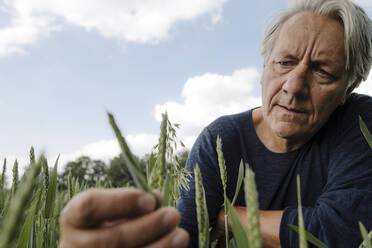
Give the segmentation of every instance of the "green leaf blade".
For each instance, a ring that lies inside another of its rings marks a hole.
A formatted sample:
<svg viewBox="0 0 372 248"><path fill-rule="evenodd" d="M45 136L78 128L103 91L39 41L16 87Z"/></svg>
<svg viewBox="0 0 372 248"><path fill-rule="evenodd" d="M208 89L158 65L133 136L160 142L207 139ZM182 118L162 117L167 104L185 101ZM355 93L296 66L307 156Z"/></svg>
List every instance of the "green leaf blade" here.
<svg viewBox="0 0 372 248"><path fill-rule="evenodd" d="M241 160L238 174L238 179L236 187L235 192L232 203L233 207L234 206L238 196L239 192L240 191L244 176L244 165L243 160Z"/></svg>
<svg viewBox="0 0 372 248"><path fill-rule="evenodd" d="M361 116L359 116L359 120L360 128L365 138L371 149L372 149L372 136L367 127L367 126L363 120Z"/></svg>
<svg viewBox="0 0 372 248"><path fill-rule="evenodd" d="M306 239L311 243L319 248L328 248L323 242L318 239L313 235L309 232L305 230ZM299 231L298 227L294 225L290 225L289 223L289 227L290 227L295 231L298 233Z"/></svg>
<svg viewBox="0 0 372 248"><path fill-rule="evenodd" d="M41 198L42 192L41 188L40 188L33 199L27 216L19 237L17 247L20 248L27 248L28 243L30 238L33 238L29 235L33 235L32 231L35 219L36 219L39 206L39 203Z"/></svg>
<svg viewBox="0 0 372 248"><path fill-rule="evenodd" d="M60 157L59 154L55 162L55 164L53 170L52 177L51 177L49 186L45 203L45 207L44 216L46 218L51 218L54 208L55 204L55 200L57 193L57 178L58 174L57 172L59 157Z"/></svg>
<svg viewBox="0 0 372 248"><path fill-rule="evenodd" d="M231 218L232 229L236 243L238 248L249 248L249 243L247 234L244 228L241 223L237 214L236 211L228 199L227 203L228 211Z"/></svg>
<svg viewBox="0 0 372 248"><path fill-rule="evenodd" d="M111 113L107 113L109 120L110 124L115 134L121 148L124 160L126 163L128 167L130 173L137 187L150 193L152 192L148 184L147 184L145 176L142 173L134 157L127 144L125 139L122 135L115 121L114 117Z"/></svg>
<svg viewBox="0 0 372 248"><path fill-rule="evenodd" d="M362 247L368 248L372 248L371 242L371 238L370 238L368 233L364 225L360 222L359 221L359 225L361 233L363 238Z"/></svg>

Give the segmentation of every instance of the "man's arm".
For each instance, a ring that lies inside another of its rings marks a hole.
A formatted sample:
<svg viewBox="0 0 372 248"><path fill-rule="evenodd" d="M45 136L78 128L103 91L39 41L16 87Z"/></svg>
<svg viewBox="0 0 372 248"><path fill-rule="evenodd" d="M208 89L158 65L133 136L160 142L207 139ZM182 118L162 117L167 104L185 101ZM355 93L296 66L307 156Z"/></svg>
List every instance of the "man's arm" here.
<svg viewBox="0 0 372 248"><path fill-rule="evenodd" d="M282 219L283 211L281 210L261 210L260 213L260 226L263 243L264 247L280 247L279 233L280 229L281 217Z"/></svg>
<svg viewBox="0 0 372 248"><path fill-rule="evenodd" d="M260 210L260 226L262 238L263 246L266 248L276 248L280 247L279 233L281 220L283 212L282 210ZM247 223L247 216L245 207L234 207L239 217L240 221L245 229L245 230L249 231L249 227ZM218 223L215 232L222 234L224 234L224 229L225 223L224 212L222 208L219 214ZM230 220L228 226L230 231L232 231L232 226Z"/></svg>

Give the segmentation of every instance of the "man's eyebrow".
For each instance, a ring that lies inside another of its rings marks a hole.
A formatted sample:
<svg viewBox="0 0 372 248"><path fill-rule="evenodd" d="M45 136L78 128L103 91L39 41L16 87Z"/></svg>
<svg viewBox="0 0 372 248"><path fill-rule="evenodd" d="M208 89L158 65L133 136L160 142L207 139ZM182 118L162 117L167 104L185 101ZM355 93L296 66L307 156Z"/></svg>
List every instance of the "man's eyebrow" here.
<svg viewBox="0 0 372 248"><path fill-rule="evenodd" d="M290 59L297 59L297 58L296 56L292 54L288 51L284 50L286 51L279 52L277 57L285 58Z"/></svg>
<svg viewBox="0 0 372 248"><path fill-rule="evenodd" d="M315 64L320 66L324 66L331 67L336 69L340 69L344 68L342 63L340 63L336 61L326 58L322 59L311 60L311 64Z"/></svg>

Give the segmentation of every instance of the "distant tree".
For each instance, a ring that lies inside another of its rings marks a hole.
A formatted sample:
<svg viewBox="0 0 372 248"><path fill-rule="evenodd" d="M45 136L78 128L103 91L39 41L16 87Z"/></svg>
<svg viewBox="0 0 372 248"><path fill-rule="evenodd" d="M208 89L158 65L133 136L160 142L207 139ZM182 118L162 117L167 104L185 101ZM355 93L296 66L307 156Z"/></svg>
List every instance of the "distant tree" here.
<svg viewBox="0 0 372 248"><path fill-rule="evenodd" d="M107 169L107 180L111 182L112 187L117 187L134 186L134 184L127 166L124 161L124 160L121 156L117 156L112 159L109 163L109 165ZM146 158L141 158L136 157L144 174L146 173Z"/></svg>
<svg viewBox="0 0 372 248"><path fill-rule="evenodd" d="M114 187L121 187L134 186L134 184L125 161L120 155L113 158L107 165L102 160L93 160L87 156L82 156L73 161L68 162L65 166L63 172L59 176L59 187L63 189L67 189L67 179L71 170L72 177L78 179L79 183L86 182L88 187L94 187L98 179L102 182L107 182ZM184 150L176 154L178 163L181 168L184 168L188 157L189 152L188 150ZM135 156L141 168L144 175L146 175L146 169L150 155L147 154L140 158ZM168 166L172 166L168 161Z"/></svg>
<svg viewBox="0 0 372 248"><path fill-rule="evenodd" d="M62 174L59 176L59 180L61 187L65 188L67 183L67 179L71 170L72 177L78 179L79 183L86 182L88 187L92 187L96 185L97 180L105 181L107 177L106 171L107 169L106 165L103 161L99 160L93 160L87 156L82 156L73 161L67 163Z"/></svg>

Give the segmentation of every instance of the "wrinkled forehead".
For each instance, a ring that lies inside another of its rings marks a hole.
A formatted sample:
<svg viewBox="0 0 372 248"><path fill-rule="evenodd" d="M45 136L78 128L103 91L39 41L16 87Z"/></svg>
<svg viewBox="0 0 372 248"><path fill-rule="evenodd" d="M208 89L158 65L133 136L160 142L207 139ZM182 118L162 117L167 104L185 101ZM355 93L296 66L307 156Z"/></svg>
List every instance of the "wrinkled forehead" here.
<svg viewBox="0 0 372 248"><path fill-rule="evenodd" d="M311 49L312 56L321 57L327 57L332 60L338 61L340 63L344 64L345 60L344 35L344 29L342 23L335 18L318 15L312 12L306 12L298 13L286 20L281 28L277 39L274 44L273 53L285 50L290 51L296 55L306 52L306 49Z"/></svg>

